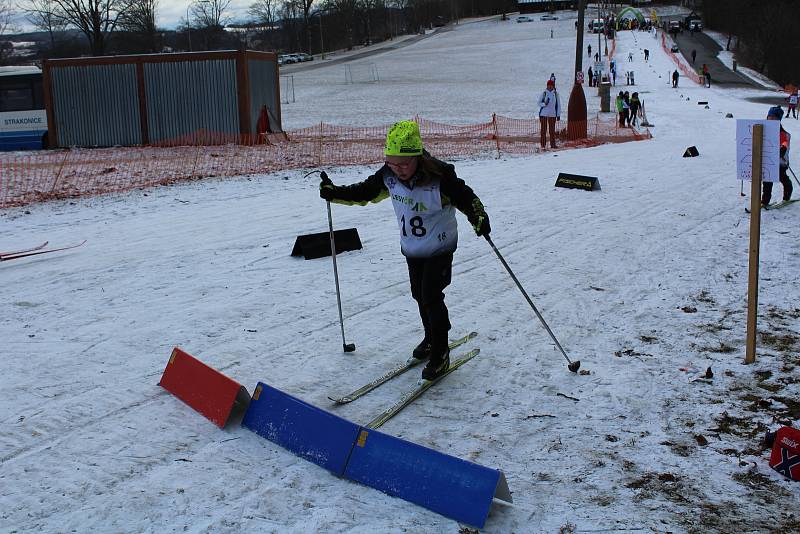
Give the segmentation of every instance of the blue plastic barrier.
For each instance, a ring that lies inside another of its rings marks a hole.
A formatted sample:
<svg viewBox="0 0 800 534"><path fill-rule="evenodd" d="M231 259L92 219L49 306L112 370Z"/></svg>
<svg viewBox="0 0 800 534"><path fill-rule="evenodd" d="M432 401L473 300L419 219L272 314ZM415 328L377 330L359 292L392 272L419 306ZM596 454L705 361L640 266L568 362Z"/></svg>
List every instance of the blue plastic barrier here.
<svg viewBox="0 0 800 534"><path fill-rule="evenodd" d="M322 467L341 477L344 472L348 459L360 430L360 426L315 407L263 383L259 382L243 419L242 425L265 438Z"/></svg>
<svg viewBox="0 0 800 534"><path fill-rule="evenodd" d="M421 506L447 517L482 529L494 498L512 502L505 477L502 472L460 459L374 430L362 429L347 465L345 477Z"/></svg>
<svg viewBox="0 0 800 534"><path fill-rule="evenodd" d="M242 423L247 428L302 457L336 474L414 503L454 520L480 528L484 526L494 498L513 502L503 472L450 456L416 444L354 424L262 383L258 383Z"/></svg>

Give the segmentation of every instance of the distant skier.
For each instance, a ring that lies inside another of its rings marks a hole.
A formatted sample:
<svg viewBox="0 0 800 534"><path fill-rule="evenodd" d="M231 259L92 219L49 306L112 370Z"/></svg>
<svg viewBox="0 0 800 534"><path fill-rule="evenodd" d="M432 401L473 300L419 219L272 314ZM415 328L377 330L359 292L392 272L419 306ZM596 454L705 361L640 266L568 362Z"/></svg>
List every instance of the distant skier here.
<svg viewBox="0 0 800 534"><path fill-rule="evenodd" d="M781 125L779 142L780 146L779 180L783 187L783 201L790 201L793 190L792 182L788 177L787 172L789 165L789 152L791 135ZM762 197L761 201L762 207L768 205L771 199L773 182L763 182ZM780 121L783 117L784 113L780 106L776 106L769 109L767 116L767 120L776 120Z"/></svg>
<svg viewBox="0 0 800 534"><path fill-rule="evenodd" d="M480 200L469 186L457 176L453 165L438 160L424 150L418 124L412 121L401 121L391 127L386 137L384 165L375 173L362 182L345 186L336 186L329 180L323 180L320 185L320 197L326 200L347 205L362 205L390 198L399 224L401 251L407 262L412 296L417 303L424 331L424 338L413 350L412 357L420 361L429 360L422 372L422 379L431 380L445 373L449 367L448 331L451 327L443 291L451 282L453 254L457 247L458 235L455 208L464 213L478 236L489 235L491 230L488 216Z"/></svg>
<svg viewBox="0 0 800 534"><path fill-rule="evenodd" d="M555 122L560 119L560 98L555 88L554 76L551 75L551 79L547 80L546 89L541 95L538 103L539 107L540 129L540 143L543 150L546 146L547 130L549 129L551 147L556 149L555 136Z"/></svg>
<svg viewBox="0 0 800 534"><path fill-rule="evenodd" d="M645 62L649 61L649 49L644 49L644 60Z"/></svg>
<svg viewBox="0 0 800 534"><path fill-rule="evenodd" d="M709 68L707 64L703 64L702 70L705 86L709 88L711 87L711 74Z"/></svg>
<svg viewBox="0 0 800 534"><path fill-rule="evenodd" d="M591 66L589 66L587 70L587 75L589 87L593 87L595 85L594 80L594 74Z"/></svg>
<svg viewBox="0 0 800 534"><path fill-rule="evenodd" d="M793 118L798 119L797 107L798 105L798 90L794 88L794 92L789 96L788 101L787 118L791 114Z"/></svg>
<svg viewBox="0 0 800 534"><path fill-rule="evenodd" d="M592 47L590 43L587 47L588 56L591 57L592 54L591 53Z"/></svg>
<svg viewBox="0 0 800 534"><path fill-rule="evenodd" d="M633 53L631 50L628 55L628 62L633 62Z"/></svg>
<svg viewBox="0 0 800 534"><path fill-rule="evenodd" d="M678 87L679 77L679 73L677 69L672 73L672 85L673 89Z"/></svg>
<svg viewBox="0 0 800 534"><path fill-rule="evenodd" d="M691 51L692 63L694 65L696 58L697 53L695 49L694 49Z"/></svg>

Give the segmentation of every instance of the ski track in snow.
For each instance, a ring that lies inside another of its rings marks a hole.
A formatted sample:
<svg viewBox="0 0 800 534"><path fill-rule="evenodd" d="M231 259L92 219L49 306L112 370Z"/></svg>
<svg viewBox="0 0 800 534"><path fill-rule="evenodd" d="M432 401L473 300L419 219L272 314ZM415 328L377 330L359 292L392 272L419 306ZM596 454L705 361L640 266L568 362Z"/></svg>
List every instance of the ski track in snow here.
<svg viewBox="0 0 800 534"><path fill-rule="evenodd" d="M48 239L53 245L89 239L81 249L0 264L0 285L7 311L0 319L4 351L0 405L0 532L41 532L458 532L455 522L401 500L340 479L236 425L222 431L156 385L173 346L179 346L251 389L260 380L358 423L366 423L418 380L418 368L351 404L333 408L326 396L350 391L405 358L420 336L416 306L411 299L390 203L358 208L332 207L336 228L357 227L365 249L338 256L346 336L358 351L342 355L330 259L305 260L288 256L297 235L328 230L324 202L317 197L317 178L285 170L271 175L198 182L3 211L0 243L7 250ZM485 532L554 532L570 521L581 531L691 532L693 517L709 522L706 531L762 532L783 509L797 508L797 493L758 457L745 454L740 458L770 480L776 499L731 477L748 468L723 450L753 447L752 440L712 432L721 413L742 411L736 396L755 370L776 370L781 354L766 348L755 367L741 366L745 338L748 224L734 178L733 121L723 116L761 117L766 108L737 98L757 91L705 89L683 79L679 90L669 88L665 76L674 66L648 34L620 32L617 47L618 67L626 69L628 50L634 50L637 86L654 126L654 140L521 157L455 161L458 172L480 195L492 219L494 241L566 350L590 375L569 374L565 361L489 248L459 215L460 241L447 298L455 337L477 329L480 336L452 354L479 347L482 353L387 423L382 431L506 472L515 506L494 508ZM382 82L344 87L341 65L295 74L298 101L282 110L287 128L324 122L364 125L386 124L417 113L428 119L466 123L488 120L492 112L529 118L534 96L552 71L566 81L573 56L573 19L564 15L556 24L476 22L359 63L377 63ZM791 208L763 214L761 304L775 313L760 324L797 334L796 288L800 262L792 230L797 214ZM552 187L559 170L600 177L602 191L589 193ZM335 183L351 183L366 177L374 167L330 168ZM713 384L692 383L680 367L714 368ZM699 147L701 158L679 157L693 143ZM598 108L596 92L586 87L589 107ZM651 64L641 63L643 47L651 49ZM485 80L466 75L480 64ZM709 438L707 448L695 444L697 433ZM724 342L737 352L715 352ZM785 125L800 138L796 121ZM797 397L797 385L781 394ZM530 55L545 46L551 54Z"/></svg>

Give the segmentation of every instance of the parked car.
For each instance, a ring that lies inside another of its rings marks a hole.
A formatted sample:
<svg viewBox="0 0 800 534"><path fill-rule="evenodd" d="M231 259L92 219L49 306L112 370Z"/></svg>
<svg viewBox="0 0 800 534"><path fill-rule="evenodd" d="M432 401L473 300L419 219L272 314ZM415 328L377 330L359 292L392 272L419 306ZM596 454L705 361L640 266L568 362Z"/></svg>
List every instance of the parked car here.
<svg viewBox="0 0 800 534"><path fill-rule="evenodd" d="M697 19L692 19L689 23L688 27L690 31L702 31L703 29L703 25L701 20Z"/></svg>
<svg viewBox="0 0 800 534"><path fill-rule="evenodd" d="M307 53L298 53L293 55L297 58L297 62L305 62L314 60L313 56Z"/></svg>
<svg viewBox="0 0 800 534"><path fill-rule="evenodd" d="M668 27L668 33L673 34L681 33L682 31L681 25L679 21L670 21Z"/></svg>
<svg viewBox="0 0 800 534"><path fill-rule="evenodd" d="M516 18L516 22L520 23L527 22L532 22L535 20L531 17L525 16L519 16Z"/></svg>
<svg viewBox="0 0 800 534"><path fill-rule="evenodd" d="M540 17L540 20L558 20L558 16L551 15L549 14L545 14Z"/></svg>
<svg viewBox="0 0 800 534"><path fill-rule="evenodd" d="M295 63L297 62L297 59L291 54L283 54L278 56L278 64L281 65Z"/></svg>

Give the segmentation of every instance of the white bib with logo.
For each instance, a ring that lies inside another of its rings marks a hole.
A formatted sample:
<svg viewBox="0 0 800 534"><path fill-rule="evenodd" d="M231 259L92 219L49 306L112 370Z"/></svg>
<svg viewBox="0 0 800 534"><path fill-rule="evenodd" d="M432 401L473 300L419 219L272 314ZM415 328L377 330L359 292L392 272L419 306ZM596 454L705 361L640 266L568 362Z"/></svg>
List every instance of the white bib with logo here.
<svg viewBox="0 0 800 534"><path fill-rule="evenodd" d="M425 185L410 188L388 172L384 177L384 182L389 192L398 222L401 240L401 250L405 257L420 258L431 257L446 253L454 252L457 246L457 224L454 207L450 205L442 207L440 185L437 180Z"/></svg>

